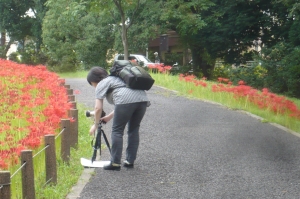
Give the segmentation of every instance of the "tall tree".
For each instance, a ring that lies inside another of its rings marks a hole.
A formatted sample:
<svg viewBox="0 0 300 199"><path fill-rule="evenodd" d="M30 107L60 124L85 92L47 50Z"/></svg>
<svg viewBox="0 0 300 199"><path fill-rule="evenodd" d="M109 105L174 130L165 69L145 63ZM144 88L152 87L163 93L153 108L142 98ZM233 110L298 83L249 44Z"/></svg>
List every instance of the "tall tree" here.
<svg viewBox="0 0 300 199"><path fill-rule="evenodd" d="M34 4L31 6L34 6L30 8L32 13L34 14L34 19L33 24L31 28L32 35L34 38L36 45L37 52L38 51L40 51L40 48L43 42L42 39L42 25L45 14L47 12L47 8L44 4L48 1L46 0L33 0Z"/></svg>
<svg viewBox="0 0 300 199"><path fill-rule="evenodd" d="M114 43L114 26L111 19L106 16L104 12L90 12L90 5L84 2L79 2L75 0L71 0L67 1L63 0L48 0L47 3L48 10L44 19L43 28L43 41L53 62L49 65L60 65L62 70L69 70L74 69L81 64L82 64L84 68L88 68L94 65L100 65L106 68L106 56L110 49Z"/></svg>
<svg viewBox="0 0 300 199"><path fill-rule="evenodd" d="M274 41L263 48L263 56L261 57L263 67L267 69L267 75L264 80L265 86L269 88L272 92L285 94L294 97L300 98L300 61L299 57L300 49L300 37L299 33L300 29L300 3L296 0L278 0L273 3L273 7L270 11L273 21L271 21L270 30L270 34L272 37L268 39Z"/></svg>
<svg viewBox="0 0 300 199"><path fill-rule="evenodd" d="M6 54L9 49L11 44L15 41L17 41L25 38L27 36L26 35L30 34L29 30L31 26L31 22L30 17L26 16L26 11L30 8L31 4L31 2L27 2L20 0L13 1L7 0L0 0L0 20L1 18L0 25L1 31L2 33L6 32L9 36L10 40L1 55L2 58L6 58Z"/></svg>
<svg viewBox="0 0 300 199"><path fill-rule="evenodd" d="M128 32L131 26L135 23L143 24L141 23L143 22L138 22L137 20L144 11L145 10L149 9L149 6L147 9L147 5L150 6L149 2L153 2L154 1L138 0L114 0L109 2L105 0L95 0L92 4L92 6L94 10L104 12L110 15L114 21L115 27L120 33L122 41L122 43L124 51L124 59L128 59L128 54L129 56L128 49L129 51L128 36ZM153 4L151 5L155 5L157 4ZM154 2L157 3L157 1Z"/></svg>
<svg viewBox="0 0 300 199"><path fill-rule="evenodd" d="M192 52L194 71L201 71L208 79L211 75L217 58L223 59L228 63L235 63L244 62L250 59L255 52L248 51L253 45L253 41L261 37L264 43L270 45L275 44L282 35L281 33L289 22L287 21L281 21L273 22L277 19L282 19L282 15L286 14L281 10L286 8L278 6L267 0L230 0L226 1L218 0L205 1L189 0L190 1L183 0L181 1L171 1L166 3L166 7L167 11L165 16L170 20L173 28L179 33L181 37L188 45ZM194 20L186 20L190 17L194 17Z"/></svg>
<svg viewBox="0 0 300 199"><path fill-rule="evenodd" d="M162 26L157 13L160 7L160 3L152 0L144 1L142 5L131 10L129 7L134 4L129 0L125 6L126 14L135 19L127 18L122 26L121 16L114 3L112 2L107 6L104 1L80 2L73 0L64 1L62 0L48 0L46 4L48 9L43 24L43 40L48 52L54 63L65 63L72 60L72 66L82 63L86 69L96 64L105 66L106 59L110 59L115 52L123 52L126 48L128 52L137 52L146 51L147 46L150 38L156 37L160 32ZM127 41L127 47L125 48L122 41L125 37ZM121 37L124 26L126 29L126 36ZM123 1L122 6L126 3ZM130 20L131 26L128 25ZM133 13L139 13L138 15Z"/></svg>
<svg viewBox="0 0 300 199"><path fill-rule="evenodd" d="M41 39L41 26L43 19L45 8L44 4L47 0L30 0L32 1L16 0L13 1L9 0L0 0L0 28L2 33L7 33L9 37L9 42L6 47L2 54L2 57L6 57L6 54L9 49L11 44L16 41L24 44L24 40L29 38L36 43L36 47L38 51L42 42ZM32 16L29 16L28 12L31 12Z"/></svg>

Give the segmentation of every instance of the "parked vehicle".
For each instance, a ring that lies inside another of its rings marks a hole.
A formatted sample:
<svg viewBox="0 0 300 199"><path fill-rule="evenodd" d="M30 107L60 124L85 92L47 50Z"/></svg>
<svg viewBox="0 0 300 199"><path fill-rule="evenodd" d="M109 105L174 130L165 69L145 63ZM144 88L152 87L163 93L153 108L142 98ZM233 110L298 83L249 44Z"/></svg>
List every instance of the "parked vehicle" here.
<svg viewBox="0 0 300 199"><path fill-rule="evenodd" d="M140 65L144 67L147 67L149 63L150 64L154 64L153 62L148 59L148 58L143 55L135 54L131 54L128 56L128 60L136 60L136 62ZM122 54L117 54L114 59L115 60L124 60L124 55Z"/></svg>

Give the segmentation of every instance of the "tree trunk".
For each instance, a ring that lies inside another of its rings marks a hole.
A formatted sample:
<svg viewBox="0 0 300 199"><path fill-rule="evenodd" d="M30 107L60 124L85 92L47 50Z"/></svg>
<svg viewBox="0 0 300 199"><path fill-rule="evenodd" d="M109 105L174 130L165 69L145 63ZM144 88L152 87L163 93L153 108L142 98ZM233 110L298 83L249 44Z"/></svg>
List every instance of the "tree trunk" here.
<svg viewBox="0 0 300 199"><path fill-rule="evenodd" d="M6 59L7 58L6 55L10 47L13 42L13 40L11 39L6 46L4 50L4 52L3 50L1 56L0 54L1 58Z"/></svg>
<svg viewBox="0 0 300 199"><path fill-rule="evenodd" d="M193 69L194 73L196 76L200 76L199 72L201 72L205 78L210 79L212 78L212 72L213 74L215 59L212 63L212 61L205 60L205 56L208 56L204 54L205 50L206 49L195 47L191 49L193 62Z"/></svg>
<svg viewBox="0 0 300 199"><path fill-rule="evenodd" d="M201 65L200 63L200 67L202 70L203 76L207 78L207 79L211 79L212 78L213 68L214 70L214 65L212 64L207 63L206 61L202 60Z"/></svg>
<svg viewBox="0 0 300 199"><path fill-rule="evenodd" d="M127 34L127 30L125 22L125 20L123 24L122 22L122 41L124 49L124 60L128 60L128 55L129 57L128 50L128 45Z"/></svg>
<svg viewBox="0 0 300 199"><path fill-rule="evenodd" d="M4 31L2 32L1 33L1 39L0 46L5 46L6 36L6 32Z"/></svg>

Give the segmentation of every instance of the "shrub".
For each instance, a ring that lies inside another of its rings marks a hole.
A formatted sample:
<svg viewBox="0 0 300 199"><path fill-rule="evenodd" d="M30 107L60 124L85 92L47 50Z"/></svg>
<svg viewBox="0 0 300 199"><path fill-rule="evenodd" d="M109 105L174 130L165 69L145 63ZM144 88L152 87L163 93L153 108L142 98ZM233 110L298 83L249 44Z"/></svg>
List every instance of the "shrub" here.
<svg viewBox="0 0 300 199"><path fill-rule="evenodd" d="M299 57L300 51L300 47L292 47L286 43L282 42L269 49L268 48L264 49L263 53L264 55L262 59L262 66L268 71L264 79L265 86L269 88L272 92L284 94L293 97L300 98L300 61Z"/></svg>
<svg viewBox="0 0 300 199"><path fill-rule="evenodd" d="M229 65L220 65L222 66L215 67L213 72L212 74L212 78L213 80L217 80L218 76L219 77L229 78L231 70L232 70L232 67Z"/></svg>
<svg viewBox="0 0 300 199"><path fill-rule="evenodd" d="M237 85L240 80L242 80L246 82L247 84L248 85L257 89L261 89L264 88L264 82L267 74L267 70L261 66L259 65L255 66L257 67L250 67L238 68L230 70L228 77L233 83L233 84Z"/></svg>
<svg viewBox="0 0 300 199"><path fill-rule="evenodd" d="M19 63L21 60L19 58L20 54L18 52L14 52L9 55L9 60Z"/></svg>

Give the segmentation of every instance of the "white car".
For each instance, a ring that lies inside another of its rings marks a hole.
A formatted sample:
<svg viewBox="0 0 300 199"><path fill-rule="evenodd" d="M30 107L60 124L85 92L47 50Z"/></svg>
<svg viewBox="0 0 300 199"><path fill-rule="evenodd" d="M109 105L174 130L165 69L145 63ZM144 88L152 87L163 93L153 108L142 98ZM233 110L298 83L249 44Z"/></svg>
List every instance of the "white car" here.
<svg viewBox="0 0 300 199"><path fill-rule="evenodd" d="M146 67L149 65L147 64L154 64L153 62L148 59L148 58L143 55L135 54L131 54L128 56L128 60L136 60L139 65ZM115 56L114 60L124 60L124 56L123 54L119 54Z"/></svg>

